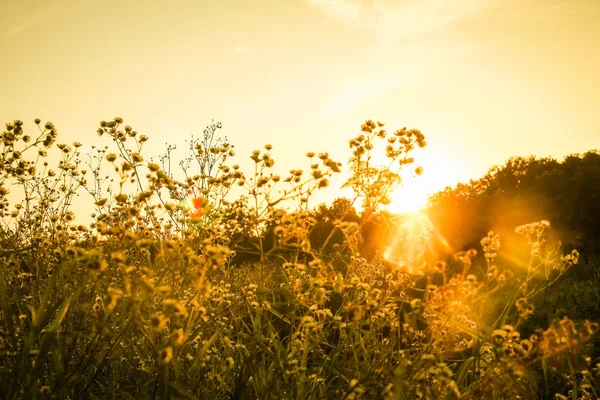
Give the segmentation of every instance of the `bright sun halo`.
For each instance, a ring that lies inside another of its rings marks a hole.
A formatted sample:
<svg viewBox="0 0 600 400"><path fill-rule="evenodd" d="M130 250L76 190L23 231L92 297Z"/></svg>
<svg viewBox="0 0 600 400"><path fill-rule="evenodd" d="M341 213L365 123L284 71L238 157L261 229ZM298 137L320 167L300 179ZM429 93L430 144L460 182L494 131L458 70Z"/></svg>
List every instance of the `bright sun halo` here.
<svg viewBox="0 0 600 400"><path fill-rule="evenodd" d="M459 166L451 163L446 154L441 150L427 151L428 149L417 157L417 163L412 166L420 165L424 167L424 172L420 177L413 174L408 174L403 177L402 183L391 196L391 203L386 207L390 211L398 214L407 213L413 213L426 207L429 196L443 189L448 185L453 185L458 181L458 177L460 170Z"/></svg>
<svg viewBox="0 0 600 400"><path fill-rule="evenodd" d="M389 211L400 214L410 212L415 212L425 207L427 203L428 195L427 188L418 181L420 177L415 178L411 177L405 180L405 183L394 192L391 197L391 203L386 207Z"/></svg>

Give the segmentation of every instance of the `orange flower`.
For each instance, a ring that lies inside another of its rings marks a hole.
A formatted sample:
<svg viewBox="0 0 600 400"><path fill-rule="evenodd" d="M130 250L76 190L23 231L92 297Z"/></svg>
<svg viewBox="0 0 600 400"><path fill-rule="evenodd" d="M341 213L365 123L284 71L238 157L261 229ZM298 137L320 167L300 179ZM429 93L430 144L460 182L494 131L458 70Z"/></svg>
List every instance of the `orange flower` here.
<svg viewBox="0 0 600 400"><path fill-rule="evenodd" d="M201 197L196 197L192 199L192 203L193 207L197 210L199 210L203 208L205 204L205 199Z"/></svg>
<svg viewBox="0 0 600 400"><path fill-rule="evenodd" d="M204 207L206 206L207 202L203 197L195 197L191 199L191 202L192 206L195 210L191 212L190 213L189 215L192 220L199 220L202 216L204 213Z"/></svg>
<svg viewBox="0 0 600 400"><path fill-rule="evenodd" d="M195 212L191 212L189 215L191 220L198 220L202 217L203 213L204 212L200 209L201 210L196 210Z"/></svg>

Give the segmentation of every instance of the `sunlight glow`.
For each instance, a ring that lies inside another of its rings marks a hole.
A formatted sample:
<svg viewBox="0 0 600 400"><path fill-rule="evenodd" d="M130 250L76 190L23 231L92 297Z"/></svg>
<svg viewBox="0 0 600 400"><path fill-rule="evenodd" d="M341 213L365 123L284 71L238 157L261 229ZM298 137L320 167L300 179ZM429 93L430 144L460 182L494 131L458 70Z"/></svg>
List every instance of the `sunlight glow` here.
<svg viewBox="0 0 600 400"><path fill-rule="evenodd" d="M444 189L446 186L451 185L468 175L465 171L469 171L466 165L459 165L458 161L449 159L449 150L442 147L436 147L428 146L428 147L415 153L415 163L407 166L402 178L402 183L391 196L391 202L386 208L391 212L399 214L410 212L415 212L423 209L427 205L428 197L433 194ZM419 166L423 167L423 173L419 176L413 172Z"/></svg>
<svg viewBox="0 0 600 400"><path fill-rule="evenodd" d="M425 192L426 188L417 181L421 177L412 178L392 194L391 198L392 202L388 205L387 209L392 212L400 214L403 213L412 213L422 209L426 206L429 193Z"/></svg>
<svg viewBox="0 0 600 400"><path fill-rule="evenodd" d="M390 264L411 274L423 274L431 262L438 260L440 255L454 252L446 240L436 228L425 212L419 211L414 212L406 212L396 217L395 232L391 241L384 246L383 258Z"/></svg>
<svg viewBox="0 0 600 400"><path fill-rule="evenodd" d="M412 274L419 274L423 272L426 262L426 255L428 250L432 243L434 227L430 220L424 213L419 211L411 213L403 213L399 218L398 222L395 226L396 231L392 240L385 249L383 256L385 260Z"/></svg>

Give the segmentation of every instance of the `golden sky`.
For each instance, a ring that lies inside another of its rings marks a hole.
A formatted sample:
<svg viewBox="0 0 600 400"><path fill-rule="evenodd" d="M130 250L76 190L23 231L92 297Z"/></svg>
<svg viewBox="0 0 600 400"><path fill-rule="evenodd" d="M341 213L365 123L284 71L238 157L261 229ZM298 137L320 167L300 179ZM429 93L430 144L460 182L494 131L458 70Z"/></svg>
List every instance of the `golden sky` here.
<svg viewBox="0 0 600 400"><path fill-rule="evenodd" d="M223 132L236 147L240 158L247 159L252 150L271 142L275 159L281 169L305 167L305 151L327 151L342 162L348 158L348 142L366 119L382 120L393 130L404 126L423 130L429 145L416 158L426 169L416 190L433 191L461 180L479 177L490 167L514 155L561 156L600 147L600 0L222 0L0 0L0 120L22 119L33 129L33 118L54 121L59 131L59 142L80 141L86 145L106 143L95 134L100 120L122 116L125 122L151 138L151 153L159 154L166 141L184 148L184 140L193 133L199 136L212 119L223 122Z"/></svg>

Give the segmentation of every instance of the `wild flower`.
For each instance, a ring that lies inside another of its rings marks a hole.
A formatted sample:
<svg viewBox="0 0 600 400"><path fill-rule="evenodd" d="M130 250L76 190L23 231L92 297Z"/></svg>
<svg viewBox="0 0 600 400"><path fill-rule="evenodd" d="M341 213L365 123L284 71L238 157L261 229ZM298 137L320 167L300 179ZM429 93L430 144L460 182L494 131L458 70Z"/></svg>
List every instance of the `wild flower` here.
<svg viewBox="0 0 600 400"><path fill-rule="evenodd" d="M551 387L534 374L549 366L546 376L560 375L577 395L594 392L594 367L587 350L599 326L595 323L562 319L534 335L530 334L541 309L538 292L545 287L531 275L522 291L523 274L506 267L499 256L501 237L492 231L481 241L483 258L474 250L457 253L453 260L424 262L419 275L386 261L379 251L372 258L364 255L365 229L398 180L395 172L415 162L412 151L427 144L422 133L412 128L386 132L381 122L367 121L350 144L350 187L365 206L365 214L351 216L347 206L326 218L308 206L314 192L328 185L342 166L325 152L307 152L307 164L280 175L271 144L251 153L253 173L245 174L239 164L229 165L234 147L214 134L222 125L213 122L200 138L189 141L191 156L180 165L186 176L180 181L170 168L172 146L157 162L145 163L144 143L148 140L118 117L101 123L98 132L111 146L94 147L87 162L78 160L81 144L56 145L57 131L53 124L36 121L42 133L25 137L26 123L11 121L1 139L0 201L3 225L0 229L0 373L2 377L1 398L52 396L76 398L93 396L214 398L226 393L260 397L268 393L281 398L358 398L403 396L407 398L529 398ZM554 270L542 283L551 286L554 278L581 261L576 251L561 258L542 244L551 226L543 221L518 228L535 250L529 268L534 272L540 263ZM80 190L89 192L94 209L91 225L80 223L68 204ZM381 142L390 165L375 167L370 163ZM314 237L326 223L332 231L322 247ZM13 206L12 197L15 186L26 190L26 199ZM63 162L56 165L48 157L55 149ZM244 194L237 200L231 200L233 184Z"/></svg>

